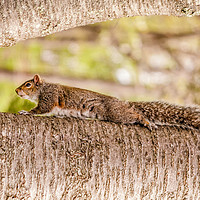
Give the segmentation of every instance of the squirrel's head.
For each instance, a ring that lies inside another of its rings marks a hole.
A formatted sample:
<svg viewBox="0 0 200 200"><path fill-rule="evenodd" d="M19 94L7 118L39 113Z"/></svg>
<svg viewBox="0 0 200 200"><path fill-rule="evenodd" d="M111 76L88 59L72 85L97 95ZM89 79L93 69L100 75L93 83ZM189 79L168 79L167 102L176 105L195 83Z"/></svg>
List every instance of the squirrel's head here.
<svg viewBox="0 0 200 200"><path fill-rule="evenodd" d="M43 84L43 80L41 79L39 75L35 74L37 75L34 75L33 79L29 80L25 82L15 90L18 95L22 98L27 99L31 101L36 102L38 101L38 98L40 93L40 89Z"/></svg>

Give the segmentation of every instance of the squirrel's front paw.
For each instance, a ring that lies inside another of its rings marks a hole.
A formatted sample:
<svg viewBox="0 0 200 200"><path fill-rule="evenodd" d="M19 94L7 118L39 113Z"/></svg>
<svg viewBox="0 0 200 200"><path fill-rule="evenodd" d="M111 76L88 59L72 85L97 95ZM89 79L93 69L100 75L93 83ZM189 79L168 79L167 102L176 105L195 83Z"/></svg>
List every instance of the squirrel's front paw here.
<svg viewBox="0 0 200 200"><path fill-rule="evenodd" d="M28 115L30 114L28 111L22 110L18 112L19 114Z"/></svg>

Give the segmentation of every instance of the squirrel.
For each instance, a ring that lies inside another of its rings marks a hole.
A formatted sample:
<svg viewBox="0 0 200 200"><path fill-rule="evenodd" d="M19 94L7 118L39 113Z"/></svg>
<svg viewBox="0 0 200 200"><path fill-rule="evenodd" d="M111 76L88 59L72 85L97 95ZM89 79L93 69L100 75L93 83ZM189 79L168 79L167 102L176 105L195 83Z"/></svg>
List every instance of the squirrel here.
<svg viewBox="0 0 200 200"><path fill-rule="evenodd" d="M37 103L36 107L28 112L29 111L20 111L19 114L52 114L57 116L60 115L85 119L87 118L126 124L134 124L136 123L144 126L151 130L159 125L165 124L168 125L185 125L196 129L200 129L200 107L186 107L157 101L147 102L135 102L118 100L118 98L105 95L95 92L89 90L66 86L58 84L45 82L37 73L32 79L25 82L15 90L18 95L23 98Z"/></svg>

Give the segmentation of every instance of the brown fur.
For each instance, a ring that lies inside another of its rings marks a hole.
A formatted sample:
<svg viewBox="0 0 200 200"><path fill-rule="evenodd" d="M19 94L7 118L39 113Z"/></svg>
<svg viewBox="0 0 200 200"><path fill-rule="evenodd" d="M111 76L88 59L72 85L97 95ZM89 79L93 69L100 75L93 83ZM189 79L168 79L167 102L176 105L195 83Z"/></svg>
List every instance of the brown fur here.
<svg viewBox="0 0 200 200"><path fill-rule="evenodd" d="M90 118L114 122L119 123L129 124L138 123L148 127L150 129L155 126L159 124L184 125L199 129L200 127L200 109L197 107L188 107L173 105L167 103L161 102L135 102L121 101L114 97L108 96L88 90L66 86L61 85L52 83L47 83L41 80L40 75L35 75L33 79L26 82L16 89L17 93L24 98L28 96L28 100L29 99L37 97L38 104L37 107L30 111L29 113L36 114L44 114L53 112L57 108L57 114L61 114L74 117L86 118ZM27 82L32 83L31 87L27 88L26 86ZM27 96L20 95L23 91Z"/></svg>

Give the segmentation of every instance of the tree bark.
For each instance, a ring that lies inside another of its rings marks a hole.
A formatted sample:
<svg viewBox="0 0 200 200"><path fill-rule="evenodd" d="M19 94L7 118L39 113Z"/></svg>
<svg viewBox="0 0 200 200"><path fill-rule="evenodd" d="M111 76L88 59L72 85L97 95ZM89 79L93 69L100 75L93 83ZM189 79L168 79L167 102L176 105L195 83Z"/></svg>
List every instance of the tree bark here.
<svg viewBox="0 0 200 200"><path fill-rule="evenodd" d="M188 0L183 1L175 0L102 0L78 0L74 1L70 0L28 0L2 0L0 3L0 47L6 47L14 45L18 41L30 38L47 35L74 27L81 26L98 22L124 17L148 15L163 15L188 16L199 15L199 6L197 0L190 1Z"/></svg>
<svg viewBox="0 0 200 200"><path fill-rule="evenodd" d="M129 126L106 122L90 120L82 120L71 118L64 119L52 117L43 117L11 114L7 113L0 113L0 195L2 200L7 199L43 199L47 200L68 199L84 199L107 200L118 199L122 200L129 199L200 199L200 131L176 126L159 126L158 129L151 132L147 129L136 125Z"/></svg>

